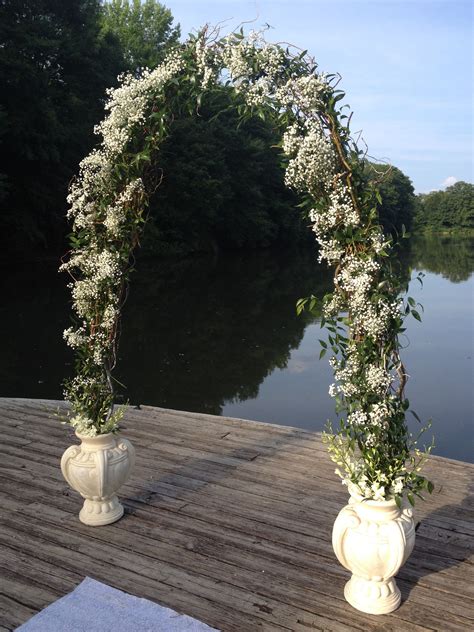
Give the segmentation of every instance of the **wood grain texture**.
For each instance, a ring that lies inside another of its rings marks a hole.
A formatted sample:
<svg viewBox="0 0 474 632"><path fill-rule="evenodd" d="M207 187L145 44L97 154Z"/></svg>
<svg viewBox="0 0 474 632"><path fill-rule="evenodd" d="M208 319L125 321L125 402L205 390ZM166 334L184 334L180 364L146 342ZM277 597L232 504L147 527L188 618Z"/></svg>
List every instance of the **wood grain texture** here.
<svg viewBox="0 0 474 632"><path fill-rule="evenodd" d="M349 574L338 564L331 547L331 525L347 498L317 433L264 423L148 407L126 410L123 432L137 447L137 463L131 480L119 491L127 515L114 525L92 528L81 524L77 518L82 499L63 480L58 463L64 450L76 440L70 428L61 424L55 414L66 411L64 402L0 398L0 631L11 630L53 601L72 590L86 576L193 616L224 631L252 632L256 630L306 632L310 630L348 632L352 630L404 632L434 630L445 632L474 629L474 564L472 559L474 535L474 465L431 456L426 471L435 484L435 493L416 508L420 524L414 552L398 576L404 602L394 614L375 617L354 611L343 599L343 588Z"/></svg>

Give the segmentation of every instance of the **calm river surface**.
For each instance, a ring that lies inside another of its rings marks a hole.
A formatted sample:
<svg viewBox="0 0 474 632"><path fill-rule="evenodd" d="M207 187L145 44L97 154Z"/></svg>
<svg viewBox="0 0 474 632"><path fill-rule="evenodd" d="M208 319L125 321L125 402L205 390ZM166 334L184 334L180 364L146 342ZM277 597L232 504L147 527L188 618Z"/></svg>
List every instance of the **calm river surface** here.
<svg viewBox="0 0 474 632"><path fill-rule="evenodd" d="M321 297L331 289L331 273L317 264L313 250L305 252L244 254L176 261L141 261L132 281L131 293L125 311L117 377L127 385L124 397L130 402L240 417L318 430L335 417L328 387L333 378L326 358L319 362L320 323L295 316L295 300L312 293ZM415 241L401 259L408 276L422 270L426 274L423 289L414 281L409 293L424 306L423 324L409 318L403 356L410 379L406 390L412 407L424 421L432 417L438 455L474 462L474 408L473 391L474 239L432 237ZM62 341L61 331L69 324L69 293L64 275L58 275L56 261L17 266L3 275L0 315L3 342L0 363L0 396L43 398L61 398L61 380L72 371L72 357Z"/></svg>

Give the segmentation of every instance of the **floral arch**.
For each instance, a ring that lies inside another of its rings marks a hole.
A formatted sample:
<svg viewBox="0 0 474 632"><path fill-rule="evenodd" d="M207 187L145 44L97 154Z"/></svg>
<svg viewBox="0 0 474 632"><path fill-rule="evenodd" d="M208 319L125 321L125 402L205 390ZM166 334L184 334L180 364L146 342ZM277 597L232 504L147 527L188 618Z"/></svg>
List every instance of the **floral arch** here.
<svg viewBox="0 0 474 632"><path fill-rule="evenodd" d="M348 111L338 105L344 94L337 87L339 76L320 73L316 64L305 52L266 42L261 34L237 32L223 38L203 31L175 50L155 70L143 70L140 76L122 75L119 87L108 92L107 115L94 131L102 138L100 145L81 162L79 176L70 187L68 216L73 222L72 251L61 269L70 272L75 324L63 333L67 342L76 352L76 376L66 384L65 396L72 404L70 423L82 434L93 435L116 431L122 411L114 407L113 370L115 366L121 307L126 295L132 255L146 219L147 199L156 183L155 172L160 145L169 133L175 118L198 111L203 95L225 84L232 87L237 111L241 117L257 115L272 122L281 135L281 150L286 166L285 183L299 193L302 209L311 222L319 247L319 258L335 268L334 292L324 298L322 324L328 328L328 342L322 341L321 357L330 349L336 382L329 388L340 417L338 428L325 434L329 452L343 481L363 497L377 500L394 497L399 503L404 490L410 499L432 485L418 473L425 454L416 449L404 418L409 405L404 395L406 375L399 353L404 316L415 308L413 299L400 300L401 286L389 263L390 241L384 238L378 222L377 204L381 197L368 180L364 156L350 136ZM301 300L297 309L312 308L315 298Z"/></svg>

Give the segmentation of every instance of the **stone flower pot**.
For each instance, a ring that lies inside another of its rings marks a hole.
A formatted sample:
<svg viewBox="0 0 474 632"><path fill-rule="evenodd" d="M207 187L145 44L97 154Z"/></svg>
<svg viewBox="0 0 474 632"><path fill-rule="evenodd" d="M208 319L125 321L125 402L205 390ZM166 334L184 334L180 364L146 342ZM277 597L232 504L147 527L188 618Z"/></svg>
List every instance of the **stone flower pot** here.
<svg viewBox="0 0 474 632"><path fill-rule="evenodd" d="M415 539L415 531L412 507L399 508L393 500L376 501L363 499L359 496L351 495L349 502L340 512L334 524L332 539L334 550L339 561L343 566L352 572L352 576L345 586L344 594L347 601L356 609L371 614L387 614L398 608L401 600L401 595L394 578L413 550Z"/></svg>
<svg viewBox="0 0 474 632"><path fill-rule="evenodd" d="M80 493L85 500L79 515L81 522L93 526L105 525L115 522L123 515L124 509L117 497L116 492L128 478L134 464L135 456L135 451L131 443L126 439L112 433L90 437L76 433L82 444L69 447L64 453L61 460L61 469L64 477L71 487Z"/></svg>

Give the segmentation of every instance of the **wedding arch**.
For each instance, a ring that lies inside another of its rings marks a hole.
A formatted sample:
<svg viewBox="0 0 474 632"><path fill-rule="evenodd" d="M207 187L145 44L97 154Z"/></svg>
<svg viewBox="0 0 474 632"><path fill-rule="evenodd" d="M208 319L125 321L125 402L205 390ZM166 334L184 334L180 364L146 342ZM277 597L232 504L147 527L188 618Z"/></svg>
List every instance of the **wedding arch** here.
<svg viewBox="0 0 474 632"><path fill-rule="evenodd" d="M402 285L390 264L391 241L383 236L378 219L379 194L368 178L366 160L350 134L350 114L340 103L345 94L338 87L339 76L319 72L316 62L304 52L283 44L268 44L262 34L238 32L222 37L205 29L171 52L158 68L142 71L139 76L123 75L118 88L109 90L106 117L96 128L101 144L81 162L79 175L70 187L68 215L73 224L72 251L60 269L70 272L75 322L63 335L76 354L76 375L66 383L65 396L71 403L70 423L81 435L92 436L116 431L123 411L114 406L113 371L115 364L121 310L127 291L133 250L137 246L146 217L147 201L156 184L160 145L173 129L173 120L198 112L202 98L224 84L231 87L236 110L241 117L258 116L270 122L280 134L286 185L299 193L302 211L310 219L319 247L319 258L334 268L334 292L323 299L323 324L328 328L327 340L322 340L321 357L329 350L336 381L330 387L339 417L338 426L325 434L329 452L342 479L363 498L377 500L393 498L400 504L404 492L413 503L413 496L432 486L419 472L426 453L419 451L410 435L405 418L409 404L404 394L406 375L400 356L399 336L408 312L419 318L413 299L400 299ZM300 301L298 309L311 308L315 298Z"/></svg>

